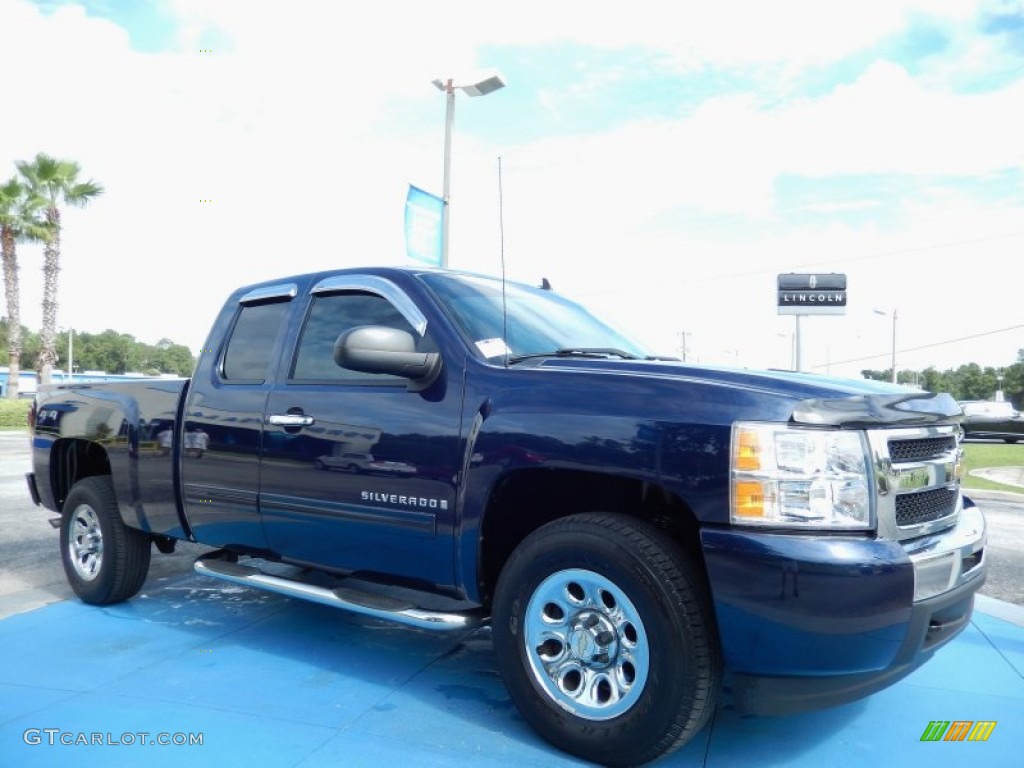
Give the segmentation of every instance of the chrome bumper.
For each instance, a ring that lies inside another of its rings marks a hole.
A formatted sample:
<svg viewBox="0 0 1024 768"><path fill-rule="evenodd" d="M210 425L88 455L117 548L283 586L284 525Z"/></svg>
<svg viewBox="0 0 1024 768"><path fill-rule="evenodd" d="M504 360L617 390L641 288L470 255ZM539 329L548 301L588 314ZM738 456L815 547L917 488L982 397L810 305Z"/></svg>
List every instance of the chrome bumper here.
<svg viewBox="0 0 1024 768"><path fill-rule="evenodd" d="M983 577L986 569L985 547L987 538L986 526L983 514L976 506L971 505L962 508L956 526L940 533L902 542L913 565L915 578L914 603L952 591L969 582Z"/></svg>

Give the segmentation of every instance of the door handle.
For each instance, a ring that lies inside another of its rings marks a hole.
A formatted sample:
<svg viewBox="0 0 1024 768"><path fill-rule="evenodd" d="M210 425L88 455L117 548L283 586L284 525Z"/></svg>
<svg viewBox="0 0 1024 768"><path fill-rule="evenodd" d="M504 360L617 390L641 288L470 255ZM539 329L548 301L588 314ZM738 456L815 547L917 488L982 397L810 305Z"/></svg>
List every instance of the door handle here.
<svg viewBox="0 0 1024 768"><path fill-rule="evenodd" d="M267 416L267 424L286 427L300 427L309 426L315 423L314 417L301 414L285 413L287 414L275 414Z"/></svg>

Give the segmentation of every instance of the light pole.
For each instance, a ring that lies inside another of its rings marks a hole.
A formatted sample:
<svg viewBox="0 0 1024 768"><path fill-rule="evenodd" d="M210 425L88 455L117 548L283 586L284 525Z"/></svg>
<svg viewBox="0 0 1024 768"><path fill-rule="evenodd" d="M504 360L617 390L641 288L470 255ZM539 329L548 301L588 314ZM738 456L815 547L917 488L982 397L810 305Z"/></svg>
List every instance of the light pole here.
<svg viewBox="0 0 1024 768"><path fill-rule="evenodd" d="M484 96L506 86L503 79L499 73L493 73L471 84L457 85L452 78L433 80L433 84L440 90L444 91L446 95L445 135L444 144L443 204L442 233L442 267L448 267L450 212L450 183L451 141L454 122L455 90L459 89L471 97Z"/></svg>
<svg viewBox="0 0 1024 768"><path fill-rule="evenodd" d="M796 335L777 332L776 335L780 338L785 339L789 348L790 370L797 371L797 366L796 359L797 355L796 350Z"/></svg>
<svg viewBox="0 0 1024 768"><path fill-rule="evenodd" d="M65 376L65 381L71 380L73 375L73 339L74 329L71 327L67 328L68 334L68 359L67 370ZM63 331L66 330L62 325L58 330Z"/></svg>
<svg viewBox="0 0 1024 768"><path fill-rule="evenodd" d="M897 384L896 355L896 326L898 314L897 309L893 308L891 312L875 309L874 312L880 315L887 315L891 314L892 318L892 339L891 362L892 373L891 374L891 383Z"/></svg>
<svg viewBox="0 0 1024 768"><path fill-rule="evenodd" d="M682 361L687 363L687 352L688 354L687 338L691 332L685 331L679 331L681 342L680 350L682 355Z"/></svg>

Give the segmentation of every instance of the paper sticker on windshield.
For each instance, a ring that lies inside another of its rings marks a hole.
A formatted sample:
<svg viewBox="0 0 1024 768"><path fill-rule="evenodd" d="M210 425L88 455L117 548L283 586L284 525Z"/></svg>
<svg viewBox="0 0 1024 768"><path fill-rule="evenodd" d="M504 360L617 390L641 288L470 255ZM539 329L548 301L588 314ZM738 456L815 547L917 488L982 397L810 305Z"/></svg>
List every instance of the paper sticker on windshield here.
<svg viewBox="0 0 1024 768"><path fill-rule="evenodd" d="M483 355L488 358L502 356L508 354L509 350L503 339L499 338L493 338L477 341L476 346Z"/></svg>

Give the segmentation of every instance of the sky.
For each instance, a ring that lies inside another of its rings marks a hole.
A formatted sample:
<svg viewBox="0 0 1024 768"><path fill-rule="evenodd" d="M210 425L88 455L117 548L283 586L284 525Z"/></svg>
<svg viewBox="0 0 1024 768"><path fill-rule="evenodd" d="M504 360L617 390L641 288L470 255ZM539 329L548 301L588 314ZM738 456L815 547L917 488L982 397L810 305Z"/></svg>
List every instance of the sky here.
<svg viewBox="0 0 1024 768"><path fill-rule="evenodd" d="M869 0L838 4L809 0L609 3L602 0L510 3L223 0L0 0L0 72L4 73L0 147L0 182L39 151L76 161L106 192L85 208L64 210L59 324L82 331L118 330L150 344L165 337L198 351L225 297L239 285L301 272L343 267L407 264L402 219L409 184L441 194L445 101L432 79L469 83L497 69L508 86L481 98L457 94L451 172L451 267L538 283L543 279L658 352L708 364L790 368L796 318L777 314L776 281L779 273L844 273L848 284L847 314L801 319L801 358L805 370L857 377L862 369L888 369L895 323L898 368L1011 365L1024 343L1024 0ZM21 244L22 323L40 325L40 247Z"/></svg>

